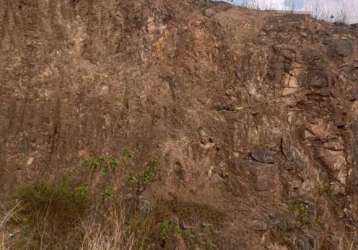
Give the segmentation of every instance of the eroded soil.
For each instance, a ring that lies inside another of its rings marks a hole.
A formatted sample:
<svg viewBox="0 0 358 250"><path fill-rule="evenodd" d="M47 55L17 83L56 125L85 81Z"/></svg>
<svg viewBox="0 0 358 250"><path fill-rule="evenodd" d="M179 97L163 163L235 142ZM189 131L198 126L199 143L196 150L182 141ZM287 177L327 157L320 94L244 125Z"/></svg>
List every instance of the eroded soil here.
<svg viewBox="0 0 358 250"><path fill-rule="evenodd" d="M153 245L153 249L331 249L357 249L358 202L358 30L353 26L330 24L302 15L252 11L219 3L189 0L176 1L164 0L145 1L99 0L28 0L0 0L0 198L5 205L18 185L45 176L50 179L73 173L87 157L108 154L119 158L125 148L132 154L130 169L113 176L116 189L127 198L126 178L129 172L142 172L149 161L158 160L156 179L130 196L152 207L160 203L181 227L201 230L205 243L186 243L184 239ZM206 227L215 228L207 234Z"/></svg>

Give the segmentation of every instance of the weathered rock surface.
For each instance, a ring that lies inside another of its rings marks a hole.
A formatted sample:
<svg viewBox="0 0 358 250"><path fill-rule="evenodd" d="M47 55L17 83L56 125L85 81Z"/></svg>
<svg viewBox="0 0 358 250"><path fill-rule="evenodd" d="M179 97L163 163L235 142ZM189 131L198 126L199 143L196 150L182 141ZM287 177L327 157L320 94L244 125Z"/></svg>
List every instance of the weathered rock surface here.
<svg viewBox="0 0 358 250"><path fill-rule="evenodd" d="M153 157L160 161L159 177L146 192L146 202L141 205L146 212L156 200L171 200L200 204L225 214L222 227L216 229L226 245L215 245L217 249L358 249L358 110L357 90L358 78L358 30L344 25L334 25L312 19L308 16L254 11L206 1L183 0L179 1L159 0L146 1L102 0L30 0L0 0L0 199L5 200L20 183L45 175L56 175L77 167L84 155L108 154L119 155L123 148L127 148L136 155L134 166L140 170L144 162ZM278 224L267 225L263 218L278 220ZM199 215L197 224L204 222ZM157 245L155 249L169 249ZM180 246L184 249L185 245L181 240Z"/></svg>

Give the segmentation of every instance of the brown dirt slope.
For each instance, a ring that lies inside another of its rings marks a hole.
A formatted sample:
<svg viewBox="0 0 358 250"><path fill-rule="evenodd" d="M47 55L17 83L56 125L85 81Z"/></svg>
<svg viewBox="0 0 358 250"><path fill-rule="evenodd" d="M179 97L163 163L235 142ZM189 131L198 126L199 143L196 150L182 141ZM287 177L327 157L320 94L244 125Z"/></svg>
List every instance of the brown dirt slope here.
<svg viewBox="0 0 358 250"><path fill-rule="evenodd" d="M248 10L223 4L197 0L132 0L0 0L0 197L3 211L17 186L45 177L51 180L61 175L70 175L79 169L81 160L100 155L111 155L118 158L125 152L132 154L130 166L114 176L114 185L122 197L132 198L151 207L161 206L166 208L166 214L184 230L191 229L200 240L187 242L181 233L170 243L162 236L160 244L148 245L155 249L213 249L358 249L357 231L358 222L358 29L353 26L323 23L307 16ZM146 178L128 178L142 187L131 193L126 180L130 174L141 173L153 158L158 162L154 181L149 184Z"/></svg>

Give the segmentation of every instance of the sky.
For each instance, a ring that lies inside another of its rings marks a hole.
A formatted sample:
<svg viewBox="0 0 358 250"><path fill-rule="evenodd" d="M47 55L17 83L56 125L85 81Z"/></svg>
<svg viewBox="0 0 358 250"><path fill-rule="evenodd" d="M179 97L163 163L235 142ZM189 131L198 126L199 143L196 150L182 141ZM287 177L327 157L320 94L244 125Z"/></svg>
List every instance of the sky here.
<svg viewBox="0 0 358 250"><path fill-rule="evenodd" d="M233 2L239 5L246 1L247 2L254 1L258 4L260 8L267 9L278 9L276 10L292 9L292 7L296 10L309 11L319 18L331 20L337 19L342 17L342 13L345 13L347 23L358 23L358 0L233 0Z"/></svg>

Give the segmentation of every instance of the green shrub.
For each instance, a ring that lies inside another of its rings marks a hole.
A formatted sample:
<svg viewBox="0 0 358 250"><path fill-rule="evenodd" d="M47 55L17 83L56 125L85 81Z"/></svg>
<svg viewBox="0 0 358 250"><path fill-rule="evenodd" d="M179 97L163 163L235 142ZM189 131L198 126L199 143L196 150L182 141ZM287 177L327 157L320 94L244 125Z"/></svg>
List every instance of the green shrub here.
<svg viewBox="0 0 358 250"><path fill-rule="evenodd" d="M37 213L46 211L53 216L70 217L76 217L80 214L82 214L87 207L89 203L88 187L85 185L74 185L68 179L64 179L57 183L52 183L45 181L40 181L19 187L16 192L16 197L23 205L23 213L30 215L33 213Z"/></svg>
<svg viewBox="0 0 358 250"><path fill-rule="evenodd" d="M82 237L82 231L78 229L79 223L85 216L89 210L90 204L89 192L87 186L68 179L63 179L57 182L40 181L20 186L15 193L15 197L21 205L21 208L17 214L16 218L12 222L16 224L21 228L18 237L14 243L17 249L42 249L43 242L49 245L47 249L64 249L60 246L69 245L77 246Z"/></svg>

